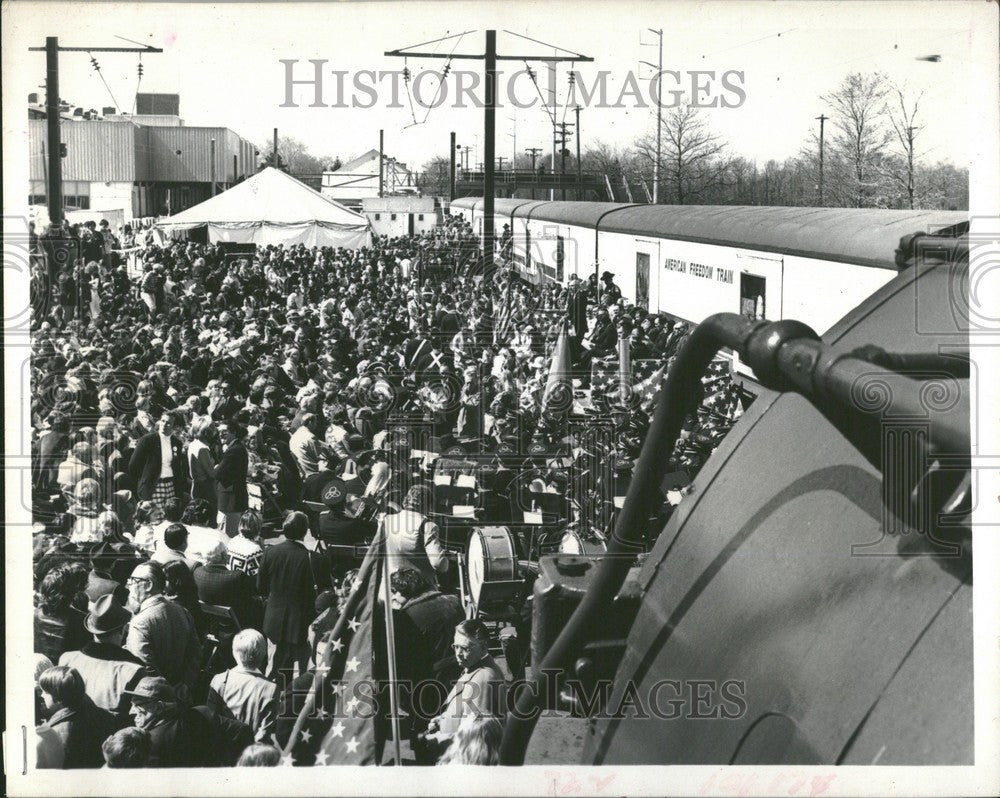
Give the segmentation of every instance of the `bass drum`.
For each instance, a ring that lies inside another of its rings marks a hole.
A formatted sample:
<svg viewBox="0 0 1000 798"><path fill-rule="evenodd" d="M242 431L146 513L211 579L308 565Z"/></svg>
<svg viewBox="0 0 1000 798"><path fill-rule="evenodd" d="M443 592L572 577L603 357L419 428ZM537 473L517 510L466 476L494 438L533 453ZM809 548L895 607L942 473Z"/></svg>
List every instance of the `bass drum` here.
<svg viewBox="0 0 1000 798"><path fill-rule="evenodd" d="M513 533L506 527L484 527L475 529L469 540L467 561L469 593L473 603L479 608L484 585L495 582L509 582L517 579L517 549Z"/></svg>
<svg viewBox="0 0 1000 798"><path fill-rule="evenodd" d="M584 536L577 530L570 529L565 532L560 542L559 553L589 556L601 556L608 550L602 536L595 532L590 536Z"/></svg>

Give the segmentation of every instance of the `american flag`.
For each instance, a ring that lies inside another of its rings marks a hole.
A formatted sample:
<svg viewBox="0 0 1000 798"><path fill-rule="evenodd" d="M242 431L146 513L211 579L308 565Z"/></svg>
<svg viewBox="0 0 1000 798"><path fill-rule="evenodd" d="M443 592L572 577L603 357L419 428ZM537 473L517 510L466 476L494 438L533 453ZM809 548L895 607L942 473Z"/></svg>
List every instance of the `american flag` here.
<svg viewBox="0 0 1000 798"><path fill-rule="evenodd" d="M619 361L615 358L592 361L591 367L591 404L598 409L606 409L612 406L621 404L619 374ZM630 386L634 395L639 395L649 377L659 370L664 362L658 358L632 360L631 381Z"/></svg>
<svg viewBox="0 0 1000 798"><path fill-rule="evenodd" d="M330 634L326 658L317 668L314 701L306 704L299 717L300 732L292 734L283 761L287 765L375 765L382 746L377 727L377 685L374 675L374 642L377 594L384 558L384 535L380 532L369 548L342 614Z"/></svg>

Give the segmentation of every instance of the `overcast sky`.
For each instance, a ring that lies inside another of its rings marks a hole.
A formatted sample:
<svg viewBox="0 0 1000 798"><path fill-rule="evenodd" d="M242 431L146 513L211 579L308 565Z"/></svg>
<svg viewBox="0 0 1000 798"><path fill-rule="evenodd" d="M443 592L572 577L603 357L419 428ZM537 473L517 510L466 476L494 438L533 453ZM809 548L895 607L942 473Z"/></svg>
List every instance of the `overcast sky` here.
<svg viewBox="0 0 1000 798"><path fill-rule="evenodd" d="M324 59L324 102L368 100L368 94L351 89L351 75L359 70L400 70L404 63L382 53L471 29L470 35L421 48L438 52L482 53L485 27L497 28L500 53L547 56L556 51L504 32L509 31L593 57L595 63L577 65L584 83L592 86L600 69L608 72L608 98L615 101L631 71L648 97L650 70L638 61L657 61L657 48L640 45L657 39L647 28L663 28L663 68L681 72L715 70L708 99L740 100L718 81L724 71L742 72L729 80L746 94L740 107L708 109L711 127L729 141L733 151L763 161L795 155L822 113L832 110L819 99L852 71L882 71L913 95L923 92L918 147L929 159L968 164L976 131L974 86L969 81L978 61L970 48L992 12L989 4L965 2L818 2L616 3L591 1L524 3L407 3L152 5L14 3L5 37L9 47L43 43L46 35L58 35L63 46L119 44L116 35L164 48L163 54L145 56L142 91L179 93L181 114L187 124L227 126L258 143L268 139L273 127L306 143L313 153L348 158L378 145L378 129L385 128L387 153L416 165L446 151L449 130L482 155L482 110L454 107L455 76L447 78L445 104L429 113L417 105L415 126L405 89L399 94L401 108L390 108L392 80L383 79L375 108L309 108L313 90L299 87L294 95L301 108L285 108L285 69L279 59L299 59L295 77L312 77L311 59ZM113 103L130 110L136 93L136 55L97 54L107 89L83 52L61 55L61 95L75 104L99 108ZM583 147L597 140L624 147L655 127L653 114L627 95L624 108L587 107L582 113ZM516 115L517 149L551 146L551 123L540 105L527 109L502 108L497 115L497 155L511 156ZM42 53L25 54L24 91L43 91L45 60ZM513 82L520 103L537 96L528 76ZM444 61L410 59L411 73L441 70ZM561 103L567 100L569 65L560 65L557 84ZM425 101L435 96L438 77L419 77ZM344 95L338 94L334 70L348 71ZM481 62L455 60L452 69L481 70ZM540 88L546 90L546 66L538 62ZM506 70L524 69L520 62L507 62ZM664 95L676 86L665 77ZM940 55L937 63L916 59Z"/></svg>

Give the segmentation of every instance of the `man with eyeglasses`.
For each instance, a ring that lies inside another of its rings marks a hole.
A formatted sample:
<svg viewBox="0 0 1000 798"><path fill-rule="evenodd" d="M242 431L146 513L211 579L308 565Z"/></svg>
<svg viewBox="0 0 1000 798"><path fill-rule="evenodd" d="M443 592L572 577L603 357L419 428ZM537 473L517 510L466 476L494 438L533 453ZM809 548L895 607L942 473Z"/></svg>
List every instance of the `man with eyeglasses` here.
<svg viewBox="0 0 1000 798"><path fill-rule="evenodd" d="M165 579L163 569L159 563L150 561L137 566L126 582L128 590L128 609L133 613L124 647L142 661L146 666L165 678L169 684L192 687L196 679L201 659L201 647L192 617L184 607L164 596Z"/></svg>
<svg viewBox="0 0 1000 798"><path fill-rule="evenodd" d="M505 697L506 682L503 673L489 652L489 633L484 623L477 619L461 621L455 628L453 648L456 659L463 670L459 678L449 693L441 712L430 720L426 734L422 738L424 745L418 755L419 759L428 762L435 761L445 749L458 730L463 718L469 715L481 716L492 715L502 717L506 714Z"/></svg>

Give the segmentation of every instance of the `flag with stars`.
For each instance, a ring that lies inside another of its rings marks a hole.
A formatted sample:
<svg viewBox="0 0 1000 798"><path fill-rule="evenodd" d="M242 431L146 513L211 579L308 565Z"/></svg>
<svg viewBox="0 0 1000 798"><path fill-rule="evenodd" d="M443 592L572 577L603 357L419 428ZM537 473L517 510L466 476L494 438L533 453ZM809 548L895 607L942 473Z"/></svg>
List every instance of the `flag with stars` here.
<svg viewBox="0 0 1000 798"><path fill-rule="evenodd" d="M595 409L606 410L612 406L621 404L621 372L618 359L595 360L592 364L591 373L591 404ZM631 388L634 396L639 396L646 382L664 362L660 358L642 358L631 361Z"/></svg>
<svg viewBox="0 0 1000 798"><path fill-rule="evenodd" d="M378 693L374 670L377 605L377 592L384 556L384 537L380 532L369 548L341 616L328 636L326 655L316 674L315 700L302 709L299 738L291 741L293 765L313 764L317 766L377 764L383 741L377 739L377 709Z"/></svg>

